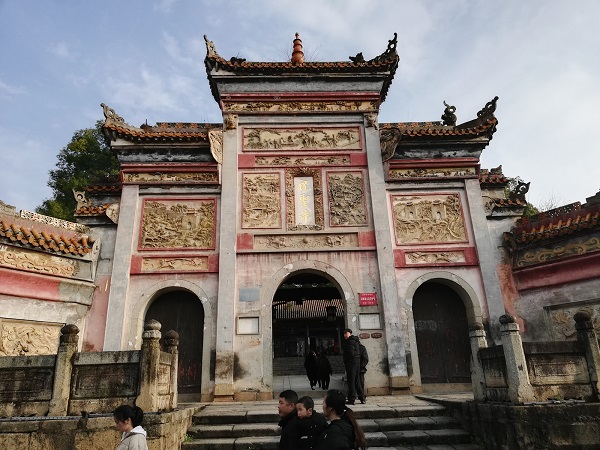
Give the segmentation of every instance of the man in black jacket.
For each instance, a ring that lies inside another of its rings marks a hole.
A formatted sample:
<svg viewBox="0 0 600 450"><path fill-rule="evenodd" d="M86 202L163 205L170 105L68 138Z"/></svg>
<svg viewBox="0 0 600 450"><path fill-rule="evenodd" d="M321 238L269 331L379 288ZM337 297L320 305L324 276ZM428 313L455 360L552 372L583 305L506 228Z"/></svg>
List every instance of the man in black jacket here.
<svg viewBox="0 0 600 450"><path fill-rule="evenodd" d="M348 328L344 330L343 334L345 342L343 354L343 358L346 374L348 386L348 399L347 404L354 404L357 395L358 393L358 398L364 401L364 396L359 376L360 368L360 350L358 337L352 335L352 330Z"/></svg>
<svg viewBox="0 0 600 450"><path fill-rule="evenodd" d="M297 416L296 405L298 401L298 396L296 392L292 390L284 390L279 396L278 407L278 411L280 418L278 425L281 427L281 436L279 446L279 450L298 450L299 446L300 424Z"/></svg>
<svg viewBox="0 0 600 450"><path fill-rule="evenodd" d="M367 367L369 361L367 349L363 344L359 342L360 354L360 370L359 377L363 395L359 398L362 404L366 403L365 375L367 370L366 365Z"/></svg>

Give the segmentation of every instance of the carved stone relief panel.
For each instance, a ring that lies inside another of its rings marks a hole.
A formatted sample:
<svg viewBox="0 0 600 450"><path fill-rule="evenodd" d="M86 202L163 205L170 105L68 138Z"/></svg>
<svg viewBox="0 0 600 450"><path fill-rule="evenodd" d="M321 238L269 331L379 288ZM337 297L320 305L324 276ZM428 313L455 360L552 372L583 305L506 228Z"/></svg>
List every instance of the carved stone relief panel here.
<svg viewBox="0 0 600 450"><path fill-rule="evenodd" d="M419 251L415 252L406 252L406 264L409 265L429 264L448 263L454 263L465 262L466 260L464 252L460 251L427 252L426 252Z"/></svg>
<svg viewBox="0 0 600 450"><path fill-rule="evenodd" d="M580 255L600 251L600 238L596 236L584 237L571 240L561 245L544 247L521 251L517 252L516 267L524 267L534 264L541 263L574 255Z"/></svg>
<svg viewBox="0 0 600 450"><path fill-rule="evenodd" d="M317 249L340 248L358 248L358 236L355 232L346 234L328 234L272 235L256 235L254 238L254 250L260 250L283 249Z"/></svg>
<svg viewBox="0 0 600 450"><path fill-rule="evenodd" d="M167 257L145 258L142 259L142 272L164 272L187 271L201 271L208 270L208 257L204 256L205 257Z"/></svg>
<svg viewBox="0 0 600 450"><path fill-rule="evenodd" d="M141 229L140 244L140 250L166 249L215 249L215 240L216 204L215 199L188 199L162 200L144 199Z"/></svg>
<svg viewBox="0 0 600 450"><path fill-rule="evenodd" d="M71 222L25 210L21 210L20 217L37 222L70 230L83 233L87 233L90 229L88 227L82 224Z"/></svg>
<svg viewBox="0 0 600 450"><path fill-rule="evenodd" d="M26 270L51 275L67 277L73 277L79 273L79 265L77 261L69 258L51 255L50 254L26 250L3 245L0 245L0 266L8 267L22 270Z"/></svg>
<svg viewBox="0 0 600 450"><path fill-rule="evenodd" d="M275 102L271 101L259 102L226 102L223 103L223 110L227 111L243 113L244 112L275 112L279 113L310 112L327 112L350 111L358 111L362 112L378 110L378 105L376 101L331 101L309 102Z"/></svg>
<svg viewBox="0 0 600 450"><path fill-rule="evenodd" d="M438 194L436 195L402 196L391 196L392 208L397 245L407 245L412 244L466 242L466 231L458 194Z"/></svg>
<svg viewBox="0 0 600 450"><path fill-rule="evenodd" d="M208 134L210 145L211 154L220 165L223 161L223 130L209 130Z"/></svg>
<svg viewBox="0 0 600 450"><path fill-rule="evenodd" d="M0 356L46 355L55 354L58 349L60 331L62 324L4 319L0 319Z"/></svg>
<svg viewBox="0 0 600 450"><path fill-rule="evenodd" d="M287 226L289 231L308 230L322 230L324 222L322 180L322 175L319 169L302 168L294 169L286 169L286 210ZM312 205L306 205L308 211L312 212L312 222L310 222L308 217L297 214L296 210L299 206L302 200L306 200L309 197L313 203ZM310 184L313 187L308 191L302 191ZM312 178L311 182L308 184L306 178Z"/></svg>
<svg viewBox="0 0 600 450"><path fill-rule="evenodd" d="M452 168L446 167L448 168L394 168L389 170L389 178L392 179L421 178L458 178L462 177L475 176L477 175L476 168L472 167L462 167Z"/></svg>
<svg viewBox="0 0 600 450"><path fill-rule="evenodd" d="M288 128L244 128L243 133L243 147L244 151L260 151L275 150L279 151L283 150L287 151L308 150L329 150L333 149L356 150L361 150L361 145L360 132L358 127L338 127L336 128Z"/></svg>
<svg viewBox="0 0 600 450"><path fill-rule="evenodd" d="M600 333L600 300L592 300L588 302L578 302L574 304L555 305L550 307L545 307L546 319L554 339L559 340L576 340L576 333L574 316L577 312L582 311L589 313L591 316L594 329L596 333Z"/></svg>
<svg viewBox="0 0 600 450"><path fill-rule="evenodd" d="M281 228L281 181L279 173L243 173L242 222L242 228Z"/></svg>
<svg viewBox="0 0 600 450"><path fill-rule="evenodd" d="M308 157L296 156L292 157L286 156L256 156L255 161L256 165L261 166L312 166L335 165L348 165L352 162L348 155L342 156L314 156Z"/></svg>
<svg viewBox="0 0 600 450"><path fill-rule="evenodd" d="M174 183L179 184L213 184L218 182L218 174L215 170L214 172L175 172L129 173L123 173L123 183L148 183L157 184L155 183L166 184Z"/></svg>
<svg viewBox="0 0 600 450"><path fill-rule="evenodd" d="M328 189L330 220L330 226L363 226L367 225L367 217L365 203L364 182L362 173L358 172L328 172L327 176L328 184Z"/></svg>

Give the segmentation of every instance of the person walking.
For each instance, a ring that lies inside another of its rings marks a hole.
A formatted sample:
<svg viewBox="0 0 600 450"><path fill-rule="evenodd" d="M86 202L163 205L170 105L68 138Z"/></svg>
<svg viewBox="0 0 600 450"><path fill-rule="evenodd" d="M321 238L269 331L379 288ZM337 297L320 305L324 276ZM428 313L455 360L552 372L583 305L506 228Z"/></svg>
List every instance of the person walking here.
<svg viewBox="0 0 600 450"><path fill-rule="evenodd" d="M318 382L318 374L317 357L315 351L310 351L305 358L304 367L305 368L307 377L308 377L311 389L314 390Z"/></svg>
<svg viewBox="0 0 600 450"><path fill-rule="evenodd" d="M281 435L278 450L298 450L299 446L299 435L300 431L299 420L297 414L296 405L298 401L298 394L293 390L286 390L280 393L278 403L278 412L280 419L278 424L281 428Z"/></svg>
<svg viewBox="0 0 600 450"><path fill-rule="evenodd" d="M332 368L331 363L327 356L326 352L323 350L320 355L317 361L318 375L322 389L327 390L329 389L330 379L332 372Z"/></svg>
<svg viewBox="0 0 600 450"><path fill-rule="evenodd" d="M345 396L340 390L329 390L326 395L323 401L323 414L330 423L328 427L324 430L315 447L315 450L367 450L367 444L363 430L357 422L353 410L347 407L345 403Z"/></svg>
<svg viewBox="0 0 600 450"><path fill-rule="evenodd" d="M343 350L343 360L345 368L348 387L348 404L353 405L355 402L356 396L363 401L363 393L359 375L360 367L360 350L358 337L352 335L352 330L348 328L345 329L343 334L345 342Z"/></svg>
<svg viewBox="0 0 600 450"><path fill-rule="evenodd" d="M367 370L367 366L369 361L368 354L366 347L359 341L360 357L359 356L360 362L360 366L359 379L362 390L362 397L359 398L362 404L366 403L365 374Z"/></svg>
<svg viewBox="0 0 600 450"><path fill-rule="evenodd" d="M113 417L116 429L122 432L121 441L115 450L148 450L146 439L147 432L141 426L143 419L143 410L137 406L133 407L129 405L122 405L113 410Z"/></svg>

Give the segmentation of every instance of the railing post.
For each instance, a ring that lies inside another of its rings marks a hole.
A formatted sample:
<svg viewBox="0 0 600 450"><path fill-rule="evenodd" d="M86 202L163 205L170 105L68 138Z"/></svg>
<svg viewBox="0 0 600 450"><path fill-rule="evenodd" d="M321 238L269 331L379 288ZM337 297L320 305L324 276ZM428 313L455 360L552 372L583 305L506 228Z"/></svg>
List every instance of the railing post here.
<svg viewBox="0 0 600 450"><path fill-rule="evenodd" d="M166 347L166 351L172 355L170 374L170 380L171 384L170 389L171 396L170 403L170 408L174 410L177 406L178 396L178 387L177 383L178 379L178 351L179 337L178 333L173 330L168 330L164 336L164 340Z"/></svg>
<svg viewBox="0 0 600 450"><path fill-rule="evenodd" d="M508 315L502 315L499 319L500 324L501 338L506 365L508 386L508 392L510 401L514 403L519 403L533 401L535 396L529 379L526 361L519 331L519 327L514 316Z"/></svg>
<svg viewBox="0 0 600 450"><path fill-rule="evenodd" d="M480 354L480 349L487 347L487 343L486 334L482 323L477 322L470 325L470 329L469 333L471 349L471 376L473 388L474 398L477 401L483 401L486 396L486 389L485 376Z"/></svg>
<svg viewBox="0 0 600 450"><path fill-rule="evenodd" d="M577 338L584 348L590 381L594 397L593 401L598 401L600 397L600 349L598 343L597 336L594 329L590 314L584 311L580 311L573 316L576 323Z"/></svg>
<svg viewBox="0 0 600 450"><path fill-rule="evenodd" d="M161 337L160 329L162 324L155 320L149 320L144 327L142 347L140 357L140 379L139 394L135 404L145 411L154 411L158 410L159 400L158 387L160 352L160 346L159 341Z"/></svg>
<svg viewBox="0 0 600 450"><path fill-rule="evenodd" d="M61 328L60 342L56 358L54 373L54 378L52 396L49 406L48 416L67 416L70 395L71 381L73 366L72 360L73 356L76 352L79 338L78 334L79 330L77 326L73 324L67 324Z"/></svg>

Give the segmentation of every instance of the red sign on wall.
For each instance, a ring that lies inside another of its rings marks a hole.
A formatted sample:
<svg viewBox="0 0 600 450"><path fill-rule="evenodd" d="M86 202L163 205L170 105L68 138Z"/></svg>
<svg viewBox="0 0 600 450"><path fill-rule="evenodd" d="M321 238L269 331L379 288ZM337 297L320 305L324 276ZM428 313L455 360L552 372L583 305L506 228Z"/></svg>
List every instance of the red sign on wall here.
<svg viewBox="0 0 600 450"><path fill-rule="evenodd" d="M377 305L377 300L376 293L359 293L359 305L362 306L372 306Z"/></svg>

